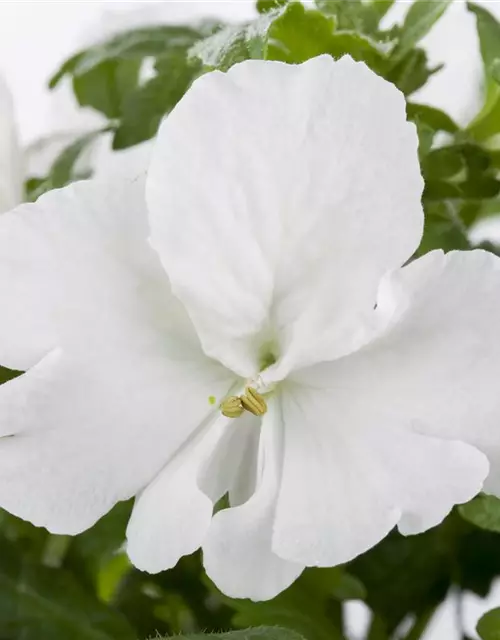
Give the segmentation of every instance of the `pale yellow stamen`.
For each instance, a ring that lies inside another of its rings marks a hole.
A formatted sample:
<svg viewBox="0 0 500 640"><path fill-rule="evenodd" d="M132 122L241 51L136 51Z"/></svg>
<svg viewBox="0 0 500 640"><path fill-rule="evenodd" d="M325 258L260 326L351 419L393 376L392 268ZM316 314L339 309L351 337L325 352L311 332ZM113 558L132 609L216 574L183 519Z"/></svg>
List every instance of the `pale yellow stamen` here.
<svg viewBox="0 0 500 640"><path fill-rule="evenodd" d="M220 405L221 413L225 416L231 418L236 418L242 415L245 410L256 416L263 416L267 411L267 405L263 396L251 387L247 387L244 394L240 396L231 396L225 399Z"/></svg>
<svg viewBox="0 0 500 640"><path fill-rule="evenodd" d="M260 416L264 415L267 411L267 405L265 400L263 396L254 389L252 387L248 387L245 391L245 395L240 397L243 408L256 416Z"/></svg>
<svg viewBox="0 0 500 640"><path fill-rule="evenodd" d="M221 412L224 416L231 418L237 418L243 413L244 409L243 405L240 398L236 396L230 396L223 401L220 406Z"/></svg>

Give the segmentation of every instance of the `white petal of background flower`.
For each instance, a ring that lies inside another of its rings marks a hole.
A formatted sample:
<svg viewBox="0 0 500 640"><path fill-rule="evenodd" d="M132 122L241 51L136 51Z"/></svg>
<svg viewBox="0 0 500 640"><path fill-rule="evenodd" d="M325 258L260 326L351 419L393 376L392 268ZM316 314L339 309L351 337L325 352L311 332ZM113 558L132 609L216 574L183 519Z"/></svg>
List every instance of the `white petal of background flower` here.
<svg viewBox="0 0 500 640"><path fill-rule="evenodd" d="M23 185L24 175L21 151L19 145L17 128L12 97L6 84L0 74L0 213L9 210L21 202L23 198Z"/></svg>
<svg viewBox="0 0 500 640"><path fill-rule="evenodd" d="M142 181L118 184L81 183L45 195L34 205L24 205L2 217L0 225L0 296L4 304L0 329L0 361L20 370L37 364L25 375L0 387L0 431L13 436L0 440L0 502L10 511L54 532L76 533L90 526L118 501L139 493L158 473L190 435L214 409L208 398L213 395L220 400L235 380L225 369L203 357L186 315L171 296L168 280L147 241Z"/></svg>
<svg viewBox="0 0 500 640"><path fill-rule="evenodd" d="M287 362L282 364L282 376L290 366L335 357L359 342L359 318L372 311L379 279L387 270L400 266L419 245L423 221L420 199L423 184L416 151L418 142L414 126L406 122L404 97L398 90L347 56L336 62L326 55L297 66L251 61L235 66L227 74L215 73L201 77L162 124L149 173L147 192L152 228L152 239L170 276L173 289L187 307L206 351L246 377L259 370L256 347L268 340L280 343L281 355L288 350Z"/></svg>

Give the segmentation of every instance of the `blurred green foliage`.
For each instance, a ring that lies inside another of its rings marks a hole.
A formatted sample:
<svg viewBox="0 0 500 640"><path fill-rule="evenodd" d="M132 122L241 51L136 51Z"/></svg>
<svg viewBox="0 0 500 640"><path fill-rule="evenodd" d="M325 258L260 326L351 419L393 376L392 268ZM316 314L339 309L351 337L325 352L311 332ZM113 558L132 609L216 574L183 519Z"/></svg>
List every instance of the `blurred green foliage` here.
<svg viewBox="0 0 500 640"><path fill-rule="evenodd" d="M343 603L353 599L365 600L373 615L367 640L391 640L401 623L412 619L406 640L419 640L438 606L444 601L451 588L486 596L494 579L500 576L500 500L483 494L451 514L442 525L422 535L405 538L395 531L374 548L342 568L306 570L298 581L272 601L261 603L232 599L220 594L204 575L199 554L182 559L174 569L152 576L132 568L124 552L125 530L131 503L120 504L91 530L73 538L54 536L4 513L0 521L0 640L137 639L178 634L186 640L201 640L200 632L253 628L209 637L229 640L347 640ZM320 54L351 55L400 88L407 97L407 115L416 125L420 142L419 154L425 185L423 200L426 218L420 254L434 248L469 249L469 229L478 219L500 213L500 137L500 24L484 9L469 2L468 8L476 17L485 73L485 103L467 128L460 128L447 113L414 100L413 95L440 67L431 68L420 42L446 10L450 2L418 0L409 5L404 22L387 29L380 24L394 0L317 0L314 6L279 0L258 0L258 18L244 25L226 25L204 22L194 26L162 26L125 32L71 57L52 78L51 87L69 77L79 104L103 113L108 125L74 141L56 160L47 176L32 178L27 186L32 199L49 188L59 187L82 176L77 170L79 156L105 132L112 132L114 149L123 149L153 137L159 125L198 76L212 69L228 70L234 63L253 58L298 63ZM500 612L496 609L482 619L477 628L483 640L500 639ZM0 368L0 383L21 373Z"/></svg>

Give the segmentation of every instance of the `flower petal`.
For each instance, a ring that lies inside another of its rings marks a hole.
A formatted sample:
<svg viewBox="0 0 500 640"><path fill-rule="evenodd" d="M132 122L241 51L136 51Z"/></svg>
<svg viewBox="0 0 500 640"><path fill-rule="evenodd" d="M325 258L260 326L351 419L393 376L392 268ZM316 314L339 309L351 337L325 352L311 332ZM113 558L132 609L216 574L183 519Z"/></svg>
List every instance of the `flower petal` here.
<svg viewBox="0 0 500 640"><path fill-rule="evenodd" d="M497 383L500 378L500 342L497 335L500 322L500 260L488 252L478 251L445 255L436 251L387 277L381 286L376 313L385 319L386 328L376 340L354 354L329 363L315 365L294 374L284 397L284 419L286 427L284 467L273 548L283 557L313 564L333 564L345 561L372 545L397 523L404 533L416 533L438 523L454 504L468 500L480 490L489 469L483 451L492 463L492 473L484 488L500 493L500 448L497 435L500 406Z"/></svg>
<svg viewBox="0 0 500 640"><path fill-rule="evenodd" d="M0 297L3 303L0 318L0 364L16 369L24 370L35 364L54 348L62 347L97 354L118 349L123 351L162 342L173 329L188 344L198 349L198 341L187 316L171 293L168 280L155 253L147 241L149 231L145 207L143 182L139 179L113 181L102 183L93 181L77 183L65 188L47 193L34 204L26 204L0 217Z"/></svg>
<svg viewBox="0 0 500 640"><path fill-rule="evenodd" d="M0 75L0 214L14 207L22 201L24 175L22 161L13 110L12 97L2 77Z"/></svg>
<svg viewBox="0 0 500 640"><path fill-rule="evenodd" d="M390 326L380 338L348 360L342 374L345 381L354 379L371 390L368 402L381 405L390 399L391 410L399 415L411 416L418 430L434 437L456 439L472 444L487 455L491 463L491 472L484 489L500 494L500 443L498 436L500 401L497 382L500 378L500 342L497 335L500 322L500 259L491 253L476 250L471 252L433 253L388 276L382 284L379 297L379 312L390 318Z"/></svg>
<svg viewBox="0 0 500 640"><path fill-rule="evenodd" d="M210 524L213 510L213 500L198 487L198 476L201 469L230 435L234 428L229 418L220 417L213 423L208 426L195 442L188 444L162 471L157 477L137 498L127 530L127 552L133 564L141 570L156 573L175 566L180 557L191 553L200 547Z"/></svg>
<svg viewBox="0 0 500 640"><path fill-rule="evenodd" d="M257 346L271 339L280 342L282 355L288 350L288 365L327 359L345 348L360 314L373 309L378 281L387 270L400 266L418 246L423 222L420 200L422 185L417 155L417 138L414 126L406 122L404 97L394 86L377 76L364 65L346 57L336 61L326 55L297 66L252 60L234 66L227 74L211 73L199 78L162 125L148 175L147 190L153 241L169 274L174 291L185 304L201 338L205 351L242 375L253 375L259 367Z"/></svg>
<svg viewBox="0 0 500 640"><path fill-rule="evenodd" d="M131 352L93 360L82 360L56 350L24 375L0 387L0 433L10 437L0 437L0 505L12 513L56 533L77 533L89 527L118 501L130 498L145 487L214 410L207 399L211 395L224 396L232 382L224 368L209 362L203 355L170 361L161 354Z"/></svg>
<svg viewBox="0 0 500 640"><path fill-rule="evenodd" d="M209 400L212 395L219 403L235 380L232 374L204 356L188 318L170 291L169 282L154 251L147 242L148 231L141 182L93 183L79 183L46 195L33 205L24 205L0 218L0 295L4 304L0 318L0 363L19 369L34 367L26 374L0 388L0 433L11 436L0 440L0 504L11 512L57 533L75 533L91 525L118 500L126 499L145 487L207 416L215 411Z"/></svg>
<svg viewBox="0 0 500 640"><path fill-rule="evenodd" d="M270 403L268 414L263 418L255 492L244 504L219 511L214 517L203 545L204 565L208 575L223 592L231 597L258 600L271 599L286 588L299 576L303 569L303 565L281 559L271 551L271 542L281 462L281 441L282 425L275 403Z"/></svg>
<svg viewBox="0 0 500 640"><path fill-rule="evenodd" d="M283 396L283 414L285 425L285 447L283 471L273 538L273 550L284 558L312 566L331 566L346 562L375 545L403 518L405 533L421 531L439 523L456 503L465 502L477 494L488 471L487 459L478 451L464 443L438 440L412 431L411 416L394 417L390 403L374 407L364 401L367 391L362 386L345 388L337 377L334 363L330 365L316 365L300 376L301 384L289 385ZM331 373L323 371L331 365Z"/></svg>

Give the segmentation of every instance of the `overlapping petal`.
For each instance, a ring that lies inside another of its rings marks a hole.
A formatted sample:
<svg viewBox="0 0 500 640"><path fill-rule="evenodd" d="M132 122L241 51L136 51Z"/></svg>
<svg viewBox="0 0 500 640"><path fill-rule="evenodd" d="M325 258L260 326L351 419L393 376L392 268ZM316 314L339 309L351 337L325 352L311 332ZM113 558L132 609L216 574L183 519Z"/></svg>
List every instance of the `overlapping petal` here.
<svg viewBox="0 0 500 640"><path fill-rule="evenodd" d="M297 66L251 60L235 66L227 74L211 73L198 80L161 127L146 187L152 227L152 239L171 278L173 289L186 305L206 351L243 375L253 375L259 368L259 346L269 341L280 344L281 355L289 354L283 374L292 366L331 358L363 340L359 330L360 318L374 306L378 281L385 271L400 266L419 244L423 218L420 203L422 185L417 156L417 138L414 127L406 122L404 97L397 89L348 57L335 61L326 55Z"/></svg>
<svg viewBox="0 0 500 640"><path fill-rule="evenodd" d="M271 543L281 471L282 449L282 432L283 426L278 404L273 402L262 423L256 472L254 478L254 490L247 500L240 505L218 512L214 517L203 545L204 563L207 573L223 592L233 597L260 600L271 599L291 584L300 574L304 568L303 564L283 560L272 551Z"/></svg>
<svg viewBox="0 0 500 640"><path fill-rule="evenodd" d="M61 346L97 352L113 348L125 350L157 341L167 341L173 317L177 318L176 327L183 327L187 342L196 343L196 337L186 316L179 320L180 307L173 299L167 278L154 252L147 243L148 229L142 181L123 180L116 182L84 182L47 193L34 204L25 204L2 216L0 223L0 254L2 262L0 273L0 297L3 303L0 324L0 364L23 370L33 365L53 349Z"/></svg>
<svg viewBox="0 0 500 640"><path fill-rule="evenodd" d="M144 488L214 409L212 395L218 403L234 382L235 376L203 355L188 318L170 293L168 280L147 240L147 226L140 182L107 184L83 183L50 193L34 205L24 205L0 218L0 288L3 305L0 323L0 363L19 368L32 367L28 373L0 387L0 432L6 436L0 440L0 504L11 512L55 532L75 533L91 525L117 501L129 498Z"/></svg>
<svg viewBox="0 0 500 640"><path fill-rule="evenodd" d="M398 523L404 533L416 533L439 523L454 504L473 498L489 472L485 452L492 463L493 477L498 477L498 419L500 404L497 386L500 375L500 345L497 335L500 312L500 259L481 251L470 253L433 253L386 278L381 287L376 313L384 318L386 328L379 338L356 353L334 362L319 364L293 374L284 394L285 446L284 468L273 544L276 551L286 558L317 565L341 563L373 545Z"/></svg>
<svg viewBox="0 0 500 640"><path fill-rule="evenodd" d="M236 424L230 419L220 416L209 421L194 438L189 441L151 484L137 498L127 532L128 543L127 550L132 562L140 569L155 573L174 566L181 556L189 554L201 547L209 528L215 503L226 494L238 475L239 468L246 455L251 455L251 438L254 431L258 432L258 420L248 413Z"/></svg>

